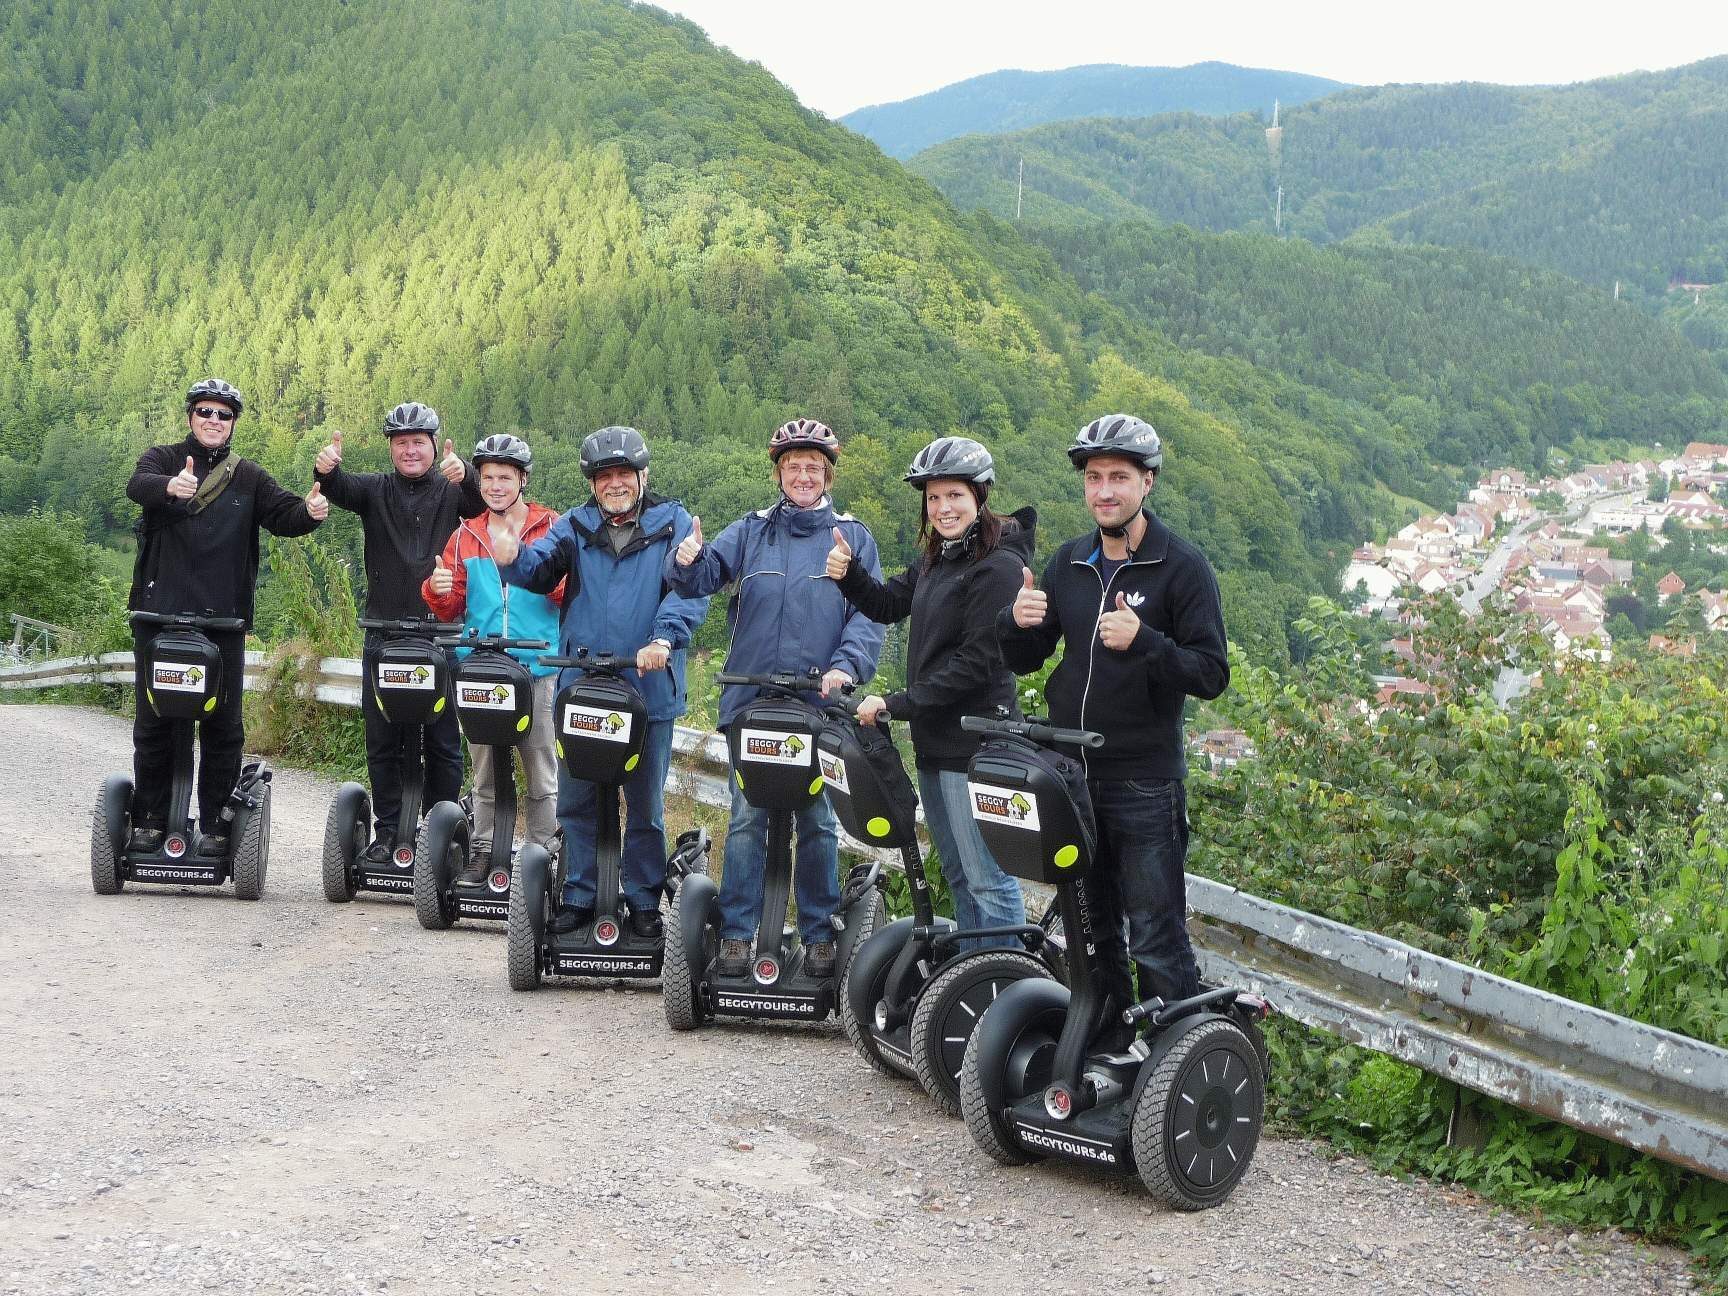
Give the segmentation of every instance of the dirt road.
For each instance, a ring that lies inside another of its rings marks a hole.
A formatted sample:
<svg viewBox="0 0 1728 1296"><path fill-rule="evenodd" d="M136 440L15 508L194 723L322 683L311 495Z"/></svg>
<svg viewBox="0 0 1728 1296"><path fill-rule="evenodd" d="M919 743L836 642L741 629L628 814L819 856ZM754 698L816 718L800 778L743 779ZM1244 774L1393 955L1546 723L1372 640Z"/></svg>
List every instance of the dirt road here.
<svg viewBox="0 0 1728 1296"><path fill-rule="evenodd" d="M103 775L130 764L126 722L94 711L0 706L0 1110L0 1293L249 1292L595 1293L884 1291L926 1281L953 1292L1333 1293L1337 1292L1656 1293L1690 1286L1678 1254L1542 1229L1444 1188L1385 1179L1301 1141L1266 1141L1239 1192L1220 1210L1184 1216L1151 1207L1135 1186L1064 1168L999 1169L974 1149L962 1124L938 1116L916 1087L875 1076L832 1028L715 1027L676 1037L665 1028L655 991L556 986L526 995L506 988L502 931L494 926L428 934L400 900L330 905L320 897L316 861L331 784L292 770L277 773L272 864L264 900L136 886L111 899L90 892L87 849L90 808Z"/></svg>

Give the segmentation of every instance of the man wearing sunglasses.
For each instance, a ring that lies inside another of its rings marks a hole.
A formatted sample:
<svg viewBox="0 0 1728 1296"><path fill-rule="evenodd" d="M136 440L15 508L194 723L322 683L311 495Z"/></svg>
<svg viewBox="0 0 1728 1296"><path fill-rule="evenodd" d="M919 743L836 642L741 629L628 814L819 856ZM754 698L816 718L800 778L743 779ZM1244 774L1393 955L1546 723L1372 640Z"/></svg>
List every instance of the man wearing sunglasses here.
<svg viewBox="0 0 1728 1296"><path fill-rule="evenodd" d="M231 453L232 432L244 406L241 392L220 378L208 378L194 384L186 395L187 436L174 443L152 447L139 458L126 494L141 507L134 575L128 605L131 610L241 618L250 627L259 565L259 530L286 537L309 535L327 515L329 504L316 484L304 499L281 487L260 465ZM223 685L217 705L200 723L199 809L203 834L197 851L200 856L224 857L230 844L219 815L238 778L244 743L242 708L245 632L208 632L223 657ZM157 850L161 845L167 816L174 722L157 718L140 695L134 720L135 780L133 850ZM159 627L142 623L133 627L137 654L141 660Z"/></svg>

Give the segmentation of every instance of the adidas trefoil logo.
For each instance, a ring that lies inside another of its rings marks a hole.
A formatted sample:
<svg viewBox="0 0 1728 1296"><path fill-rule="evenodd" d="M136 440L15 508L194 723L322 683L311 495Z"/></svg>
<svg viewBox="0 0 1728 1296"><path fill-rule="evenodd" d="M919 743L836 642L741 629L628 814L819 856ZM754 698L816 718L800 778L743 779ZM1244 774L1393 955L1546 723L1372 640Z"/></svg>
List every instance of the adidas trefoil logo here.
<svg viewBox="0 0 1728 1296"><path fill-rule="evenodd" d="M1138 592L1133 592L1124 594L1124 601L1131 607L1138 608L1143 605L1145 598L1145 594Z"/></svg>

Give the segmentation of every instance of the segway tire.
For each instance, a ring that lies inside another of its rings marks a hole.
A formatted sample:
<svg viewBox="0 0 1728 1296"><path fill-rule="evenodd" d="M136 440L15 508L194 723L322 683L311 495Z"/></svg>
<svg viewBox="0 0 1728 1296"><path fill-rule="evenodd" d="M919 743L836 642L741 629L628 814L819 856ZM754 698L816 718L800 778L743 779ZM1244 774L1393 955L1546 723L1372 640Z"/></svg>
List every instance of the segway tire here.
<svg viewBox="0 0 1728 1296"><path fill-rule="evenodd" d="M510 988L519 991L533 991L541 985L548 870L545 853L538 848L530 846L524 848L516 864L509 894L507 928L507 969Z"/></svg>
<svg viewBox="0 0 1728 1296"><path fill-rule="evenodd" d="M668 1026L677 1031L692 1030L702 1023L703 1013L698 993L697 978L705 969L690 968L684 935L686 908L684 889L680 886L679 893L667 907L663 917L662 990L662 1006Z"/></svg>
<svg viewBox="0 0 1728 1296"><path fill-rule="evenodd" d="M122 775L114 775L105 781L97 796L92 817L91 840L91 876L94 893L101 895L119 894L124 887L123 860L129 826L130 806L133 789L131 780Z"/></svg>
<svg viewBox="0 0 1728 1296"><path fill-rule="evenodd" d="M910 1026L909 1042L918 1081L928 1095L950 1116L961 1116L960 1077L967 1045L986 1011L1008 984L1031 977L1048 977L1048 966L1030 955L1007 949L992 949L965 956L941 971L919 996Z"/></svg>
<svg viewBox="0 0 1728 1296"><path fill-rule="evenodd" d="M1218 1016L1185 1030L1156 1061L1154 1072L1140 1090L1132 1117L1131 1135L1138 1173L1152 1196L1175 1210L1194 1211L1215 1207L1226 1200L1247 1169L1256 1148L1263 1120L1264 1082L1255 1045L1236 1023Z"/></svg>
<svg viewBox="0 0 1728 1296"><path fill-rule="evenodd" d="M330 903L345 903L352 900L356 892L355 862L365 848L370 820L370 803L364 789L357 784L348 783L339 788L328 813L321 862L323 894Z"/></svg>
<svg viewBox="0 0 1728 1296"><path fill-rule="evenodd" d="M841 1022L846 1035L856 1050L872 1068L882 1074L899 1077L903 1073L890 1062L877 1044L873 1021L866 1021L854 1004L855 999L869 1011L883 998L888 975L910 936L912 920L906 919L872 934L870 939L856 942L848 961L839 996Z"/></svg>
<svg viewBox="0 0 1728 1296"><path fill-rule="evenodd" d="M845 917L849 928L840 934L838 955L843 960L837 969L837 983L842 986L853 955L883 923L886 913L886 904L882 889L873 886L849 908Z"/></svg>
<svg viewBox="0 0 1728 1296"><path fill-rule="evenodd" d="M260 900L264 891L268 860L271 819L271 783L264 782L257 809L243 813L244 817L239 826L239 834L234 844L231 865L236 898L248 901Z"/></svg>
<svg viewBox="0 0 1728 1296"><path fill-rule="evenodd" d="M961 1069L960 1094L962 1114L975 1143L995 1161L1015 1167L1041 1158L1022 1149L997 1112L1043 1089L1070 998L1067 988L1053 981L1036 978L1012 987L991 1009L969 1040ZM1022 1071L1019 1075L1010 1074L1011 1066Z"/></svg>
<svg viewBox="0 0 1728 1296"><path fill-rule="evenodd" d="M422 927L428 930L447 930L454 922L457 915L452 889L454 879L466 862L466 845L459 830L467 822L459 806L449 803L438 803L427 816L417 833L413 880L413 892L416 915Z"/></svg>

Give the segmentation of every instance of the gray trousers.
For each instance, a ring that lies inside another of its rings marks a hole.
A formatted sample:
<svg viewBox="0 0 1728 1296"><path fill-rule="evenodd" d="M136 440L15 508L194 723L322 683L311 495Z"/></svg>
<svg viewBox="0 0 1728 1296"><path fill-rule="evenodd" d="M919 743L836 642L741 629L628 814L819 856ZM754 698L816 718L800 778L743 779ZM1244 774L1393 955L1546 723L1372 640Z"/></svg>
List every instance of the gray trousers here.
<svg viewBox="0 0 1728 1296"><path fill-rule="evenodd" d="M534 716L529 738L516 749L524 767L527 795L518 804L518 825L527 841L550 851L556 829L557 762L555 752L555 728L552 705L556 692L557 674L534 679ZM474 776L474 849L490 851L495 818L494 759L490 747L470 747Z"/></svg>

